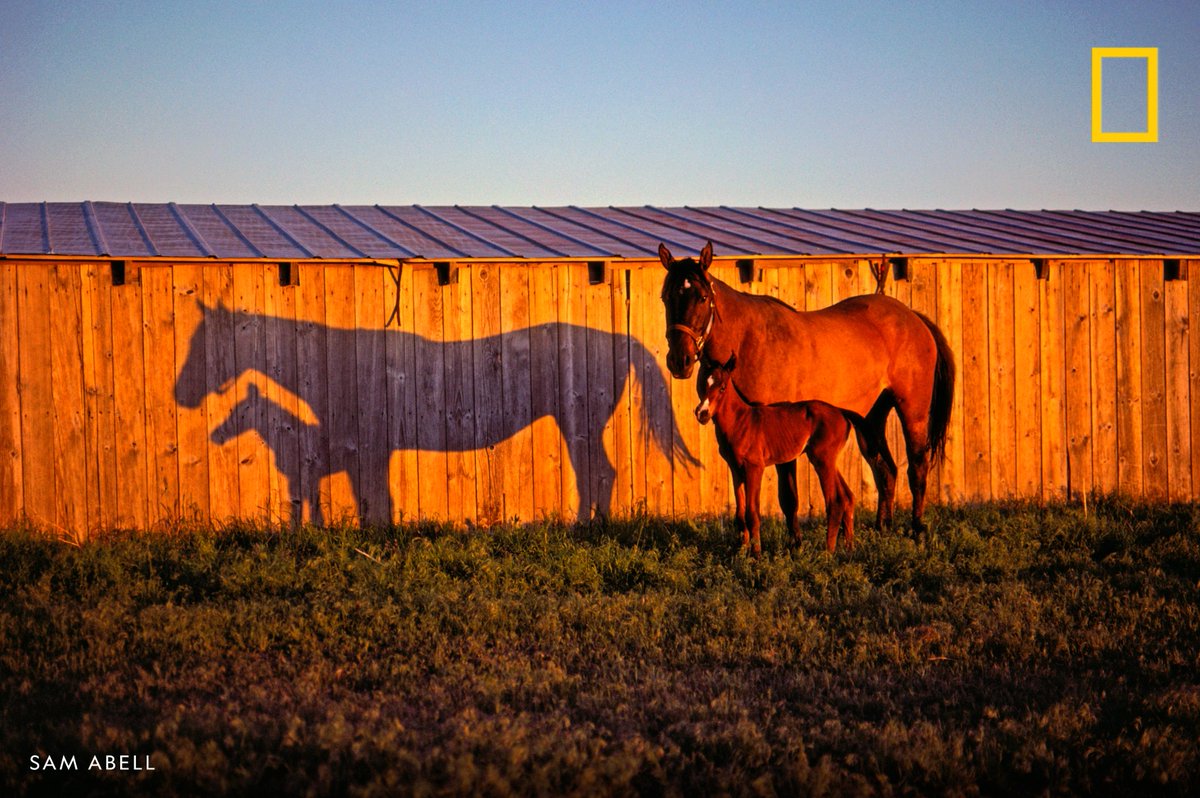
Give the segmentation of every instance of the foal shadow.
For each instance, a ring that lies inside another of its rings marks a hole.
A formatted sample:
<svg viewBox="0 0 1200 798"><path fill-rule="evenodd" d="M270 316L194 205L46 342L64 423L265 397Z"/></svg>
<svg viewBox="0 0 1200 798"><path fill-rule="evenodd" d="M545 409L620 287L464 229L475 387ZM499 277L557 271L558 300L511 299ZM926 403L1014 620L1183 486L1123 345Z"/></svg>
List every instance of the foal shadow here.
<svg viewBox="0 0 1200 798"><path fill-rule="evenodd" d="M182 408L198 408L211 394L226 395L232 385L249 383L245 394L210 433L210 440L220 446L245 433L255 433L272 452L277 473L285 480L292 523L301 521L305 504L314 523L325 524L317 488L323 479L343 472L348 478L360 523L386 523L395 518L389 472L392 452L486 453L546 417L554 418L574 471L580 520L611 513L617 467L603 445L603 433L619 406L630 373L636 373L645 404L640 410L649 439L667 459L690 468L700 464L679 434L665 380L652 354L634 337L572 324L550 323L481 338L446 342L399 330L341 328L202 305L202 320L190 338L188 355L175 383L175 399ZM587 353L614 352L613 368L598 381L584 361ZM269 394L288 396L299 415ZM401 507L407 517L417 516L416 508ZM411 405L419 400L424 411L415 413ZM409 397L402 411L396 397Z"/></svg>

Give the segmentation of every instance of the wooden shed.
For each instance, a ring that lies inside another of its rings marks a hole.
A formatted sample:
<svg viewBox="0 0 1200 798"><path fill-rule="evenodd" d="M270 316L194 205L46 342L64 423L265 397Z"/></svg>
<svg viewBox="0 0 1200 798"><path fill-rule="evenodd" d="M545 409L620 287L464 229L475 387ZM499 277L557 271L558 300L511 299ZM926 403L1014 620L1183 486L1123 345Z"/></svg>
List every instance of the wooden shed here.
<svg viewBox="0 0 1200 798"><path fill-rule="evenodd" d="M682 257L714 241L717 277L742 290L773 295L800 309L822 308L847 296L883 290L936 320L956 353L959 377L946 459L931 478L931 501L1049 500L1111 493L1186 502L1200 498L1200 339L1188 322L1200 314L1200 212L846 211L715 207L697 208L231 206L88 203L0 203L0 525L23 520L78 536L111 527L157 528L183 521L440 519L470 523L594 513L683 515L729 511L732 489L710 432L692 419L696 388L666 373L659 241ZM864 505L875 501L869 473L852 444L843 455L843 470ZM822 510L816 482L803 467L801 480L816 514ZM905 467L895 421L891 448Z"/></svg>

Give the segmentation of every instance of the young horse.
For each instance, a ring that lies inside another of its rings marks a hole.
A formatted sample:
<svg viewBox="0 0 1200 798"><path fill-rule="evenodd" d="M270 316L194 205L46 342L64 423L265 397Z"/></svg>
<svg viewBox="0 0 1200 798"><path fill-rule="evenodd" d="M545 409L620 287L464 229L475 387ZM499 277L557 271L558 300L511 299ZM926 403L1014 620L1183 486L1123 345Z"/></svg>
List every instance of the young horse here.
<svg viewBox="0 0 1200 798"><path fill-rule="evenodd" d="M849 435L850 423L843 412L825 403L816 401L764 406L748 404L730 379L737 359L732 354L723 367L704 361L698 378L697 391L701 400L694 413L701 424L714 420L719 450L729 467L733 478L736 507L736 522L742 534L743 548L749 547L756 557L760 552L760 490L763 473L767 465L775 465L778 474L780 506L786 517L789 529L798 543L800 538L797 514L799 501L796 480L796 459L803 452L815 468L824 494L828 524L826 545L829 553L835 550L839 530L844 526L846 547L853 549L853 495L837 468L836 461Z"/></svg>
<svg viewBox="0 0 1200 798"><path fill-rule="evenodd" d="M701 356L721 364L735 353L740 364L737 388L754 404L771 404L818 400L852 413L859 444L872 470L879 494L876 524L880 529L891 525L897 467L886 442L885 421L894 408L899 416L906 443L914 532L922 531L927 473L932 461L943 456L955 382L955 364L946 339L931 320L894 299L881 294L853 297L821 310L801 312L776 299L739 292L708 274L713 255L710 241L696 259L675 260L664 245L659 246L660 259L667 272L661 293L666 313L668 348L667 365L674 378L686 379Z"/></svg>

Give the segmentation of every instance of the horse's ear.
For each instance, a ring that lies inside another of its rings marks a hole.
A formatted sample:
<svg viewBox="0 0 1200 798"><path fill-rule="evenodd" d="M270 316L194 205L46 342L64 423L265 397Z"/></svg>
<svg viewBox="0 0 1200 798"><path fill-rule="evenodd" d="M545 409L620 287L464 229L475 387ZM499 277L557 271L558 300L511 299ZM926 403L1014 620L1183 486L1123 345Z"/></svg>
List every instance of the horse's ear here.
<svg viewBox="0 0 1200 798"><path fill-rule="evenodd" d="M700 263L701 267L704 271L708 270L711 264L713 256L713 246L711 241L708 241L705 246L701 251L700 256Z"/></svg>
<svg viewBox="0 0 1200 798"><path fill-rule="evenodd" d="M673 261L671 254L664 244L660 242L658 249L658 254L664 267L669 269L670 265Z"/></svg>

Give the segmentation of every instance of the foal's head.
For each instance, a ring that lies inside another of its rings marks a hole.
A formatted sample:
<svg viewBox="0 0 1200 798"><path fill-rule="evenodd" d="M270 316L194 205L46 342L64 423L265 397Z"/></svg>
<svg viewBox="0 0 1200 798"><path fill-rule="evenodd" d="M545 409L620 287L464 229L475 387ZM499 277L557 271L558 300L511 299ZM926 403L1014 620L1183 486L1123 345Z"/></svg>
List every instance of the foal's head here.
<svg viewBox="0 0 1200 798"><path fill-rule="evenodd" d="M658 251L662 263L667 272L663 285L661 297L665 307L668 345L667 366L673 377L684 380L690 376L717 319L713 286L708 273L712 260L712 244L710 240L703 248L698 259L688 258L676 260L661 242Z"/></svg>
<svg viewBox="0 0 1200 798"><path fill-rule="evenodd" d="M716 413L725 396L730 384L732 371L735 365L735 355L731 355L728 362L722 366L706 360L702 361L701 369L697 381L697 391L700 401L693 412L700 424L707 424Z"/></svg>

